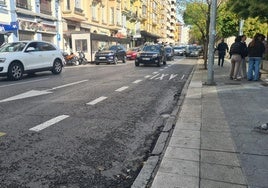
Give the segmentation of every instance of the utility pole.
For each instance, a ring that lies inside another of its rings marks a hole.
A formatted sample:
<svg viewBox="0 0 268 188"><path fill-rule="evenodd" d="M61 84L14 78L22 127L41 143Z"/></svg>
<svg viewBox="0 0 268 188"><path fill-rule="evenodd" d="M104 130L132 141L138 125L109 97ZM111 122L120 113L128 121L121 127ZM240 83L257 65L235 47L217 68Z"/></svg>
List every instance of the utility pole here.
<svg viewBox="0 0 268 188"><path fill-rule="evenodd" d="M213 85L215 84L214 79L214 72L213 68L214 62L214 48L216 32L216 22L217 4L217 0L211 0L210 17L209 35L209 39L208 54L208 65L207 80L206 85Z"/></svg>
<svg viewBox="0 0 268 188"><path fill-rule="evenodd" d="M59 31L59 0L55 0L55 15L57 20L56 21L56 33L57 47L60 48L59 43L61 37Z"/></svg>

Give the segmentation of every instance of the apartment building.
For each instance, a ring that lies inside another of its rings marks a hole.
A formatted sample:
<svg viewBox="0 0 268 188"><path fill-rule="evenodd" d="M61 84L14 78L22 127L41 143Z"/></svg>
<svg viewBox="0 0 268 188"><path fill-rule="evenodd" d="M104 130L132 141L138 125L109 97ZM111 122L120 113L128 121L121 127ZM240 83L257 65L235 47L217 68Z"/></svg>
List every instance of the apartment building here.
<svg viewBox="0 0 268 188"><path fill-rule="evenodd" d="M137 46L141 45L145 42L157 42L174 43L176 27L176 5L175 0L8 0L0 0L0 42L2 37L3 42L7 37L9 41L24 40L43 40L51 42L55 44L64 51L71 52L75 52L80 50L84 51L88 59L92 60L95 52L99 49L112 43L120 43L128 47Z"/></svg>

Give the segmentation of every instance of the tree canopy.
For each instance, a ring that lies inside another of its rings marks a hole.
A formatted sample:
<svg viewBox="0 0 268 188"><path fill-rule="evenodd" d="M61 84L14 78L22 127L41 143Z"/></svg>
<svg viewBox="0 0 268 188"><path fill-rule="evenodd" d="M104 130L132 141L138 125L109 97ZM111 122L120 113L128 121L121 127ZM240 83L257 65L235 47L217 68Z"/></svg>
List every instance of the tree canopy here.
<svg viewBox="0 0 268 188"><path fill-rule="evenodd" d="M246 19L250 17L257 17L264 22L267 22L268 20L268 9L267 0L242 0L244 1L236 0L228 0L228 4L227 4L231 11L235 13L241 18Z"/></svg>

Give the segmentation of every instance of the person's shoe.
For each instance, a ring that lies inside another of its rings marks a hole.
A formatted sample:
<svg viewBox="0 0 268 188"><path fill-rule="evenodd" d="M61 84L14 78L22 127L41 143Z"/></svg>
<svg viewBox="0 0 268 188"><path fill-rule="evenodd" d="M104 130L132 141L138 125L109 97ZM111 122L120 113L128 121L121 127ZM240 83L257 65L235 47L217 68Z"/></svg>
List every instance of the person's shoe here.
<svg viewBox="0 0 268 188"><path fill-rule="evenodd" d="M233 80L233 77L229 77L230 80Z"/></svg>

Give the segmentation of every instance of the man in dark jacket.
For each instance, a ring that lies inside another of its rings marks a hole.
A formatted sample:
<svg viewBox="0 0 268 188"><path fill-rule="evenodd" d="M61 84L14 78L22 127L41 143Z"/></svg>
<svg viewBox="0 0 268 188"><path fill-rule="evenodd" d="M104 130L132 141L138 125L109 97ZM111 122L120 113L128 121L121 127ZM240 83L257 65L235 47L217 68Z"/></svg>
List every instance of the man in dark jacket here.
<svg viewBox="0 0 268 188"><path fill-rule="evenodd" d="M217 51L218 49L218 66L219 66L223 67L224 59L224 58L226 54L226 50L228 53L229 49L227 43L225 43L223 38L222 37L221 43L219 43L216 49Z"/></svg>

